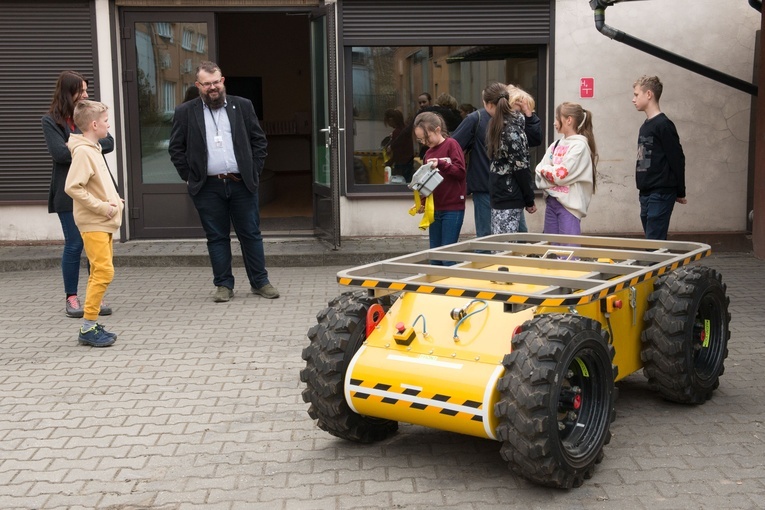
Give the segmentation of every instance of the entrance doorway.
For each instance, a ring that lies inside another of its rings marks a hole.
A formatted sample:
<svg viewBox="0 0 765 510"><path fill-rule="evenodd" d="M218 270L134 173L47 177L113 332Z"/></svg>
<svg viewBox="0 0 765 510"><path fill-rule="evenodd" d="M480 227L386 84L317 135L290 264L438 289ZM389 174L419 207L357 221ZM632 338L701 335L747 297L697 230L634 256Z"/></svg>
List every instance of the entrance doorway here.
<svg viewBox="0 0 765 510"><path fill-rule="evenodd" d="M174 109L194 82L194 71L201 60L215 60L222 69L228 94L246 97L252 101L268 140L268 155L260 183L261 230L265 236L297 236L314 234L312 130L311 29L309 14L289 14L282 12L183 12L126 10L123 14L123 37L126 71L125 76L129 190L130 196L129 237L135 239L204 237L196 211L166 152Z"/></svg>
<svg viewBox="0 0 765 510"><path fill-rule="evenodd" d="M261 105L258 115L268 140L268 155L264 172L261 176L261 227L264 234L313 234L311 140L311 112L312 108L310 27L308 13L301 15L288 15L284 13L218 13L217 18L219 64L224 72L228 93L250 98L256 106Z"/></svg>

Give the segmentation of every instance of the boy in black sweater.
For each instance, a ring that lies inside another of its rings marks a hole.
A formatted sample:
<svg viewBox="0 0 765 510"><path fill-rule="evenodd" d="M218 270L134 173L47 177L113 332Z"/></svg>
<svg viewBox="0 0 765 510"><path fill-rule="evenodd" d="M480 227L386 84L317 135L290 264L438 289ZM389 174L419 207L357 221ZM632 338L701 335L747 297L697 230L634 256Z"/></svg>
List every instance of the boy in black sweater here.
<svg viewBox="0 0 765 510"><path fill-rule="evenodd" d="M645 112L647 118L639 130L636 170L636 182L639 193L641 222L647 239L666 240L671 216L675 202L686 205L685 180L685 159L676 128L670 119L660 111L659 101L664 87L658 77L643 76L634 83L633 103L638 111Z"/></svg>

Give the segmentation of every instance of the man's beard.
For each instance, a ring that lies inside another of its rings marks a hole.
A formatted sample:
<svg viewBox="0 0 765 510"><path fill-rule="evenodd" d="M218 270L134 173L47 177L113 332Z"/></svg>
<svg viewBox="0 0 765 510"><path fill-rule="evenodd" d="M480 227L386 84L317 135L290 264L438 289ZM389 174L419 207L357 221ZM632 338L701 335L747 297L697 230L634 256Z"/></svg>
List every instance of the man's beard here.
<svg viewBox="0 0 765 510"><path fill-rule="evenodd" d="M214 99L211 98L208 93L201 94L203 102L211 109L217 109L223 107L225 103L226 99L226 94L225 87L221 84L218 90L218 97Z"/></svg>

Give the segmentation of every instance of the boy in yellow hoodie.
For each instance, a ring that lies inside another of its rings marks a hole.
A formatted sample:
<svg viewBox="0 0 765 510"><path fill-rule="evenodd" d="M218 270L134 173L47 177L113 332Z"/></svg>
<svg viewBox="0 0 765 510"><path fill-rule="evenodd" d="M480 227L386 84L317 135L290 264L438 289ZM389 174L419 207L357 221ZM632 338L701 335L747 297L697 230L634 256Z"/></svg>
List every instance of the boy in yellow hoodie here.
<svg viewBox="0 0 765 510"><path fill-rule="evenodd" d="M97 321L103 296L114 277L112 236L120 227L124 206L102 154L99 139L106 137L110 126L108 120L108 107L100 102L81 99L76 105L72 119L83 134L70 134L68 147L73 156L65 185L65 191L73 200L73 218L81 233L85 250L90 264L90 273L87 286L83 325L80 329L78 339L81 344L97 347L108 347L116 341L117 335L107 331Z"/></svg>

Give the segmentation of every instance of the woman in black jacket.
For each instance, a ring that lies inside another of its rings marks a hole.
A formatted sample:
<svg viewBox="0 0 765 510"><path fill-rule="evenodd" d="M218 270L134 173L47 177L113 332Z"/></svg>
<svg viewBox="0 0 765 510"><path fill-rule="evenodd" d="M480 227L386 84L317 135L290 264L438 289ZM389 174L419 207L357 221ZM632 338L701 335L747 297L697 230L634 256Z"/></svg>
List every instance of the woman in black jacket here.
<svg viewBox="0 0 765 510"><path fill-rule="evenodd" d="M57 213L61 223L65 242L62 258L62 269L66 298L66 316L80 318L84 315L78 292L80 260L83 248L83 242L73 217L73 201L63 190L71 162L71 154L66 144L71 133L81 133L74 124L72 117L75 105L79 100L88 98L87 90L88 82L81 74L73 71L63 71L59 76L48 114L42 117L42 126L47 148L53 160L53 165L48 204L48 213ZM103 153L111 152L114 148L114 138L110 135L99 141ZM102 304L100 314L107 315L111 313L111 309Z"/></svg>

